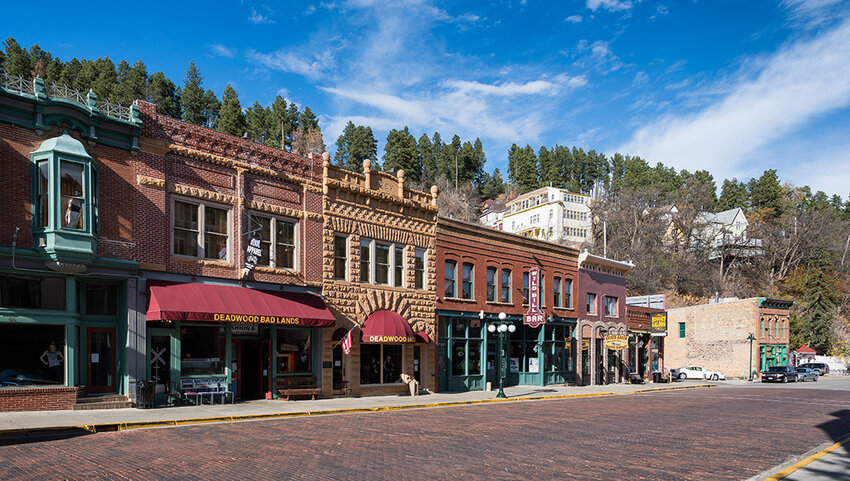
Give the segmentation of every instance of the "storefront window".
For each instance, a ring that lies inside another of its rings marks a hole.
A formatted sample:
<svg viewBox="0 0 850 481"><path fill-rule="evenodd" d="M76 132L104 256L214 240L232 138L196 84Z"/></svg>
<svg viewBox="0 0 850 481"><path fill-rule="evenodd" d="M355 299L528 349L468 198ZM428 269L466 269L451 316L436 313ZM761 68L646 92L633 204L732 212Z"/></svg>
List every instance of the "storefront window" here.
<svg viewBox="0 0 850 481"><path fill-rule="evenodd" d="M65 278L54 277L8 276L3 274L0 278L0 307L7 308L32 309L65 310L66 306Z"/></svg>
<svg viewBox="0 0 850 481"><path fill-rule="evenodd" d="M471 322L460 319L455 319L451 321L451 334L452 376L479 375L482 373L481 362L481 326L474 326Z"/></svg>
<svg viewBox="0 0 850 481"><path fill-rule="evenodd" d="M65 350L64 325L36 325L0 324L0 387L64 384L65 360Z"/></svg>
<svg viewBox="0 0 850 481"><path fill-rule="evenodd" d="M361 384L387 384L400 382L400 376L402 372L402 346L389 344L361 344Z"/></svg>
<svg viewBox="0 0 850 481"><path fill-rule="evenodd" d="M224 366L222 361L224 354L221 340L224 336L224 326L186 326L181 329L181 351L182 355L181 366L181 375L215 375L224 374Z"/></svg>
<svg viewBox="0 0 850 481"><path fill-rule="evenodd" d="M511 362L518 367L519 372L530 373L535 373L540 372L539 359L538 353L539 349L538 342L540 328L533 328L519 324L518 323L516 332L511 335L510 344L510 352Z"/></svg>
<svg viewBox="0 0 850 481"><path fill-rule="evenodd" d="M311 329L307 328L282 328L278 330L277 338L278 340L278 373L284 374L293 373L313 373L313 361L311 341Z"/></svg>
<svg viewBox="0 0 850 481"><path fill-rule="evenodd" d="M568 326L548 324L544 326L545 345L544 354L544 368L546 372L557 372L566 370L566 354L567 350L566 345L571 341L568 337Z"/></svg>

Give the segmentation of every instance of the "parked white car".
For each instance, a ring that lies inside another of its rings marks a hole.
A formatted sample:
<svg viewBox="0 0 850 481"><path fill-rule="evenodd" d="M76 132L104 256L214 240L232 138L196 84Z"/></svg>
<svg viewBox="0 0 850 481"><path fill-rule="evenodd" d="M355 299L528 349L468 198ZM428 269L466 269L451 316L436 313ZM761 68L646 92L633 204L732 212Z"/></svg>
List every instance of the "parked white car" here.
<svg viewBox="0 0 850 481"><path fill-rule="evenodd" d="M681 380L690 379L713 380L725 380L726 378L724 374L719 372L707 370L699 366L690 366L671 370L671 378Z"/></svg>

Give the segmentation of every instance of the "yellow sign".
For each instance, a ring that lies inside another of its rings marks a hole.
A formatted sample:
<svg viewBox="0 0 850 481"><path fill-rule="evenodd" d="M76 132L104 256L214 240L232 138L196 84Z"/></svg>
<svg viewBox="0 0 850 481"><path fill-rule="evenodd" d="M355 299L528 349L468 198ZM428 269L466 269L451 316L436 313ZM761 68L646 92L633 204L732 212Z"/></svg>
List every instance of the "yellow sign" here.
<svg viewBox="0 0 850 481"><path fill-rule="evenodd" d="M581 349L584 350L588 350L589 348L589 339L583 339L582 341L582 345Z"/></svg>
<svg viewBox="0 0 850 481"><path fill-rule="evenodd" d="M364 342L373 343L413 343L417 340L413 337L403 336L368 336L368 338L363 340Z"/></svg>
<svg viewBox="0 0 850 481"><path fill-rule="evenodd" d="M296 317L270 316L249 315L227 314L214 314L213 319L215 321L245 323L268 324L301 325L301 319Z"/></svg>
<svg viewBox="0 0 850 481"><path fill-rule="evenodd" d="M607 335L604 339L604 345L606 349L613 350L622 350L628 347L628 335Z"/></svg>
<svg viewBox="0 0 850 481"><path fill-rule="evenodd" d="M658 313L656 314L652 314L651 319L651 327L653 331L660 332L667 330L667 313Z"/></svg>

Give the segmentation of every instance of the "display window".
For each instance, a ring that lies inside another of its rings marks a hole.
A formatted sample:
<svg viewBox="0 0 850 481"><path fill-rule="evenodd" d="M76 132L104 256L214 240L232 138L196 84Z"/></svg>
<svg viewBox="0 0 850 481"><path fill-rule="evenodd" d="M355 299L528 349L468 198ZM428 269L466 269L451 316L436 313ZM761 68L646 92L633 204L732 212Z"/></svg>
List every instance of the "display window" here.
<svg viewBox="0 0 850 481"><path fill-rule="evenodd" d="M402 372L402 346L389 344L360 344L361 351L360 355L361 361L361 384L388 384L400 382L400 376Z"/></svg>
<svg viewBox="0 0 850 481"><path fill-rule="evenodd" d="M38 325L0 324L0 387L50 385L63 385L65 369L65 328L61 325Z"/></svg>
<svg viewBox="0 0 850 481"><path fill-rule="evenodd" d="M187 376L194 375L224 375L224 353L222 340L225 335L224 326L185 326L181 328L181 375Z"/></svg>
<svg viewBox="0 0 850 481"><path fill-rule="evenodd" d="M277 333L278 347L278 374L308 374L312 373L313 359L313 355L311 343L312 333L311 329L307 328L280 328Z"/></svg>

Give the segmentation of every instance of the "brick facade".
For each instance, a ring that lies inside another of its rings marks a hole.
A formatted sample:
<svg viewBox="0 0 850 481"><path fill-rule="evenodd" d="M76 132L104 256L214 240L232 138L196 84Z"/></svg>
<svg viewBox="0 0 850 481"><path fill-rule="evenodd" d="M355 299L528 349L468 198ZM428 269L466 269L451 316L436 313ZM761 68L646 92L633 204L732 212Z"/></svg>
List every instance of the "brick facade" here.
<svg viewBox="0 0 850 481"><path fill-rule="evenodd" d="M38 411L71 410L75 405L80 388L74 387L21 387L10 389L0 389L0 412Z"/></svg>
<svg viewBox="0 0 850 481"><path fill-rule="evenodd" d="M323 268L322 290L325 300L337 319L337 327L348 330L355 326L362 327L368 316L377 310L389 310L401 315L410 323L414 332L424 331L433 343L420 345L422 356L420 362L422 388L436 390L434 343L437 335L434 314L434 297L437 271L435 265L436 213L436 187L430 194L404 188L404 172L399 170L398 177L386 173L371 171L369 161L364 161L364 175L331 166L326 154L323 169L323 255L319 266ZM362 238L404 246L404 287L372 284L364 281L360 268L360 242ZM355 330L353 348L344 361L344 378L355 395L382 394L404 392L405 386L399 383L360 386L360 330ZM337 234L347 238L347 279L334 279L334 238ZM414 257L416 248L425 250L425 289L414 289ZM413 347L407 344L403 348L402 373L413 374ZM323 359L332 359L332 330L324 330ZM329 395L333 371L326 367L323 371L323 394Z"/></svg>
<svg viewBox="0 0 850 481"><path fill-rule="evenodd" d="M665 341L665 366L671 369L694 365L721 372L729 378L747 378L749 370L758 372L763 368L760 353L761 347L783 346L787 349L789 332L788 321L790 302L782 301L788 308L763 308L764 299L751 298L727 303L699 305L668 310L668 335ZM762 320L779 321L776 335L762 331ZM750 364L750 342L747 338L751 333L757 338L752 344L752 364ZM684 326L684 337L681 336L681 326ZM782 333L782 320L786 329Z"/></svg>

